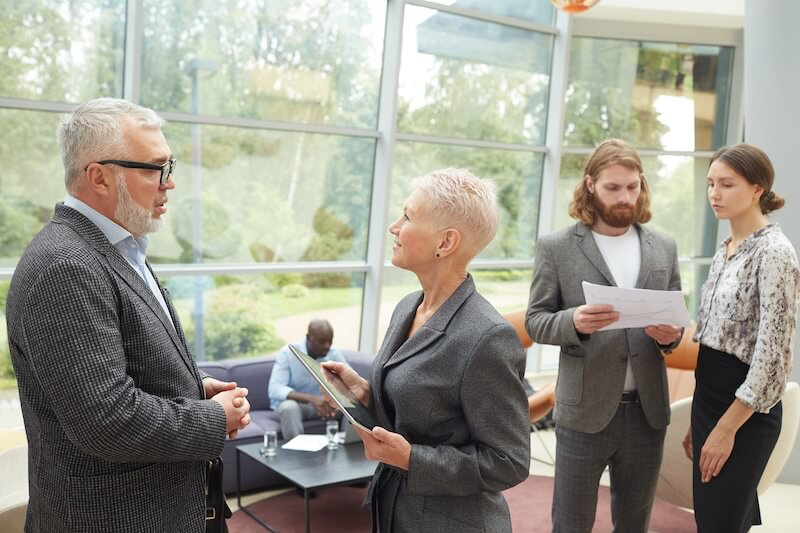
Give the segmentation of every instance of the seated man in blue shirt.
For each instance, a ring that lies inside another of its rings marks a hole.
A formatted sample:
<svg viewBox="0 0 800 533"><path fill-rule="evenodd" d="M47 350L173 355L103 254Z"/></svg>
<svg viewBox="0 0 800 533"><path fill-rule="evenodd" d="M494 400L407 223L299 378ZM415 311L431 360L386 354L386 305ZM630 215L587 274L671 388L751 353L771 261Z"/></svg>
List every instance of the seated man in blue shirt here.
<svg viewBox="0 0 800 533"><path fill-rule="evenodd" d="M288 441L297 435L304 433L303 421L314 417L333 418L337 416L335 410L331 408L321 395L318 383L289 350L287 346L278 353L270 378L268 388L272 408L279 416L283 438ZM347 363L339 351L332 347L333 329L329 322L323 319L314 319L309 324L305 341L293 342L294 346L320 361L335 361Z"/></svg>

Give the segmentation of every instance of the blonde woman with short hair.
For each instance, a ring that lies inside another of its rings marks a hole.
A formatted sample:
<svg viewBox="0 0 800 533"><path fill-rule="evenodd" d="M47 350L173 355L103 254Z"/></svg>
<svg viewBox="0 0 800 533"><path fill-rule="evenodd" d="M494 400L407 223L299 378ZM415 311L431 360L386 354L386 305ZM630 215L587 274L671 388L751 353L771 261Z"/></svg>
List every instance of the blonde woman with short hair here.
<svg viewBox="0 0 800 533"><path fill-rule="evenodd" d="M372 505L374 526L379 525L381 532L427 531L461 533L465 531L511 532L510 512L501 491L518 484L528 476L530 443L526 396L522 384L526 357L513 327L477 292L467 264L494 238L498 226L494 184L463 169L447 168L415 179L401 216L388 227L393 237L392 264L416 274L422 289L403 298L394 311L385 339L376 357L370 382L359 377L354 371L336 363L324 363L324 367L338 374L375 416L378 424L371 433L360 431L367 458L380 461L367 496Z"/></svg>

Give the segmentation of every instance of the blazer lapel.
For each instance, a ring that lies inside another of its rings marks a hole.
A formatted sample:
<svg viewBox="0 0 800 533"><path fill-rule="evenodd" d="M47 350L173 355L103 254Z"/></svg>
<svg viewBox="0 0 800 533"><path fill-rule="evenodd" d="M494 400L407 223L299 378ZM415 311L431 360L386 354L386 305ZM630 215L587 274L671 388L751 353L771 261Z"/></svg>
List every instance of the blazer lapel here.
<svg viewBox="0 0 800 533"><path fill-rule="evenodd" d="M54 221L68 225L81 235L96 251L104 256L113 270L145 303L158 318L168 333L185 364L193 375L198 376L184 343L181 339L155 296L142 278L135 272L131 266L111 244L99 228L78 212L59 203L56 207ZM170 311L173 315L173 320L177 320L174 312L170 306ZM169 307L169 299L165 298Z"/></svg>
<svg viewBox="0 0 800 533"><path fill-rule="evenodd" d="M611 286L617 286L617 285L592 235L589 227L581 223L575 224L575 233L577 237L579 247L582 251L589 262L601 273Z"/></svg>
<svg viewBox="0 0 800 533"><path fill-rule="evenodd" d="M402 362L420 352L444 335L444 331L455 314L464 302L475 290L474 283L469 273L467 278L423 326L412 336L407 339L394 353L390 355L386 363L383 367L385 370ZM414 313L409 313L412 321Z"/></svg>
<svg viewBox="0 0 800 533"><path fill-rule="evenodd" d="M384 342L374 364L376 370L373 375L372 391L378 391L383 390L383 382L387 370L419 353L442 336L447 325L466 299L474 290L474 283L470 275L428 321L425 325L409 338L408 334L416 314L416 310L421 303L424 295L420 292L417 298L409 298L402 308L398 307L395 311L396 317L394 324L387 332ZM388 417L382 394L375 394L371 397L376 403L375 411L378 416L379 425L395 432L393 421Z"/></svg>
<svg viewBox="0 0 800 533"><path fill-rule="evenodd" d="M385 375L387 362L403 344L407 340L407 335L415 316L415 311L422 299L421 291L418 298L410 300L406 307L396 309L396 318L386 334L384 341L373 365L375 369L380 369L373 373L373 382L371 386L373 391L383 391L383 382ZM389 430L394 431L393 421L388 417L382 394L375 394L372 399L376 404L375 412L378 414L378 424Z"/></svg>
<svg viewBox="0 0 800 533"><path fill-rule="evenodd" d="M383 367L408 339L408 333L415 317L415 311L422 301L423 295L420 291L418 298L412 300L402 309L397 309L397 318L390 330L387 331L385 340L379 354L379 358L376 362Z"/></svg>
<svg viewBox="0 0 800 533"><path fill-rule="evenodd" d="M172 322L171 324L164 324L171 336L174 330L178 338L178 342L173 341L181 354L190 371L194 374L199 384L202 398L205 398L205 390L202 384L202 378L195 362L188 347L188 343L173 304L168 290L163 286L153 270L150 264L146 262L147 267L154 279L160 291L168 309ZM159 310L161 308L159 303Z"/></svg>
<svg viewBox="0 0 800 533"><path fill-rule="evenodd" d="M641 260L638 278L635 287L638 288L642 288L648 277L653 266L654 246L651 232L639 224L635 224L639 234L641 254Z"/></svg>

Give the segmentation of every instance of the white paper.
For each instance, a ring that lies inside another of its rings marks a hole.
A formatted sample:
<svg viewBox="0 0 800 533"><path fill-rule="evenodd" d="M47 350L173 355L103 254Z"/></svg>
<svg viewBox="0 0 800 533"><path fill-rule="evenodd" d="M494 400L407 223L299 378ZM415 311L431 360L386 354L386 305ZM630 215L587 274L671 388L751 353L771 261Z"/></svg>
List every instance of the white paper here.
<svg viewBox="0 0 800 533"><path fill-rule="evenodd" d="M619 321L600 329L607 330L630 328L641 328L646 326L663 324L675 326L689 326L690 320L682 291L669 291L642 289L632 289L598 285L583 281L582 285L586 302L590 305L611 305L620 315Z"/></svg>
<svg viewBox="0 0 800 533"><path fill-rule="evenodd" d="M292 439L281 446L282 449L304 451L309 451L313 452L318 451L327 446L328 442L328 439L326 435L311 434L302 434L296 436Z"/></svg>

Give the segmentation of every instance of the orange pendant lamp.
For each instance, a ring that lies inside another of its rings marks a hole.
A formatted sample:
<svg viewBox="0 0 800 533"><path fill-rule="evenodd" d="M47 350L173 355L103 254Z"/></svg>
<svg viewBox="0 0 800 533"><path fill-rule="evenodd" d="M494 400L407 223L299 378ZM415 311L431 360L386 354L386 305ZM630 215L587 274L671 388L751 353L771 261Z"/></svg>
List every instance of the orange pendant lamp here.
<svg viewBox="0 0 800 533"><path fill-rule="evenodd" d="M599 2L599 0L551 0L551 2L557 9L570 14L582 13Z"/></svg>

